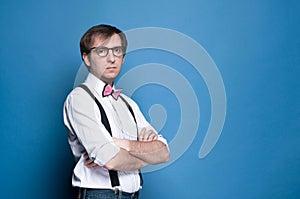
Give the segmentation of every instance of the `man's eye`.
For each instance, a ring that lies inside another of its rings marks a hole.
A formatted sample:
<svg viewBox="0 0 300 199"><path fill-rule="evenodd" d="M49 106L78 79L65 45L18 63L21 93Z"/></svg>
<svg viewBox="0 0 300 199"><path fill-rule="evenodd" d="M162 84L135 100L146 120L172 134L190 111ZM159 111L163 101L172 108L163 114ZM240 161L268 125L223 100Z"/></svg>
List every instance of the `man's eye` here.
<svg viewBox="0 0 300 199"><path fill-rule="evenodd" d="M99 54L105 54L106 53L106 49L98 49L97 52Z"/></svg>
<svg viewBox="0 0 300 199"><path fill-rule="evenodd" d="M120 47L117 48L116 49L115 47L114 52L118 54L122 54L123 53L123 49Z"/></svg>

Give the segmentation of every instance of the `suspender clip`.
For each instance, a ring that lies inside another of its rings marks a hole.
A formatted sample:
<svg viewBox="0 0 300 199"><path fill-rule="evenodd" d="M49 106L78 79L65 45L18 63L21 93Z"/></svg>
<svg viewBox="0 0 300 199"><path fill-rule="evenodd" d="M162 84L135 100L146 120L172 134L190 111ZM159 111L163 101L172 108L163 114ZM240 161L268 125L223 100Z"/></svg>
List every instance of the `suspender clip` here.
<svg viewBox="0 0 300 199"><path fill-rule="evenodd" d="M119 195L120 193L120 186L116 186L115 188L114 186L114 191L115 195Z"/></svg>

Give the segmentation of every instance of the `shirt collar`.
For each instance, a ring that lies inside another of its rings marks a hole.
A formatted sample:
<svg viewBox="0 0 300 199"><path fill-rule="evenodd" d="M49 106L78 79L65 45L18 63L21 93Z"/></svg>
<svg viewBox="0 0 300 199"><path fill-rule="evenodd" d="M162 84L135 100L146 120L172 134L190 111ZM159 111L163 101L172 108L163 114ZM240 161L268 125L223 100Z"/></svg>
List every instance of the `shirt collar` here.
<svg viewBox="0 0 300 199"><path fill-rule="evenodd" d="M85 82L89 87L89 88L94 90L98 95L102 97L102 92L106 83L101 80L91 73L88 73L88 75L85 81ZM113 87L114 89L114 86Z"/></svg>

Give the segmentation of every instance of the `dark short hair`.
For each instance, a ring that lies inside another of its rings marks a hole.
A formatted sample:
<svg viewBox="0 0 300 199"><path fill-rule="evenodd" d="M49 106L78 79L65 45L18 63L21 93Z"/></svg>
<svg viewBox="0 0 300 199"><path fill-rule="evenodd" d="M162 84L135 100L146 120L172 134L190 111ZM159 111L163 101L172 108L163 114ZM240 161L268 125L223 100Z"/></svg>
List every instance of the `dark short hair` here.
<svg viewBox="0 0 300 199"><path fill-rule="evenodd" d="M81 55L82 57L84 53L89 54L93 46L90 46L94 43L95 39L95 38L99 37L105 40L111 37L115 34L117 34L120 36L121 42L125 52L126 52L127 44L127 40L125 35L122 31L117 28L116 27L104 24L100 24L102 25L97 25L90 28L82 37L80 41L80 49Z"/></svg>

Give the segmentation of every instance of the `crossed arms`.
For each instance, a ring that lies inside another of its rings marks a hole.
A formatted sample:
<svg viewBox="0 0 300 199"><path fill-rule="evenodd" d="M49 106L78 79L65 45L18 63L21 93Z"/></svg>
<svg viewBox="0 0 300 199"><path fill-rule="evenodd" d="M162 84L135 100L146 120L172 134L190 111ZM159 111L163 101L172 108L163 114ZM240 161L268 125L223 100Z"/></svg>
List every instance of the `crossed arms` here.
<svg viewBox="0 0 300 199"><path fill-rule="evenodd" d="M166 144L158 140L158 135L151 130L147 131L144 127L140 132L139 141L134 140L130 140L114 138L113 139L120 148L120 152L103 166L109 170L128 171L140 169L150 164L157 164L169 161L170 155L169 150ZM100 166L96 164L93 160L89 159L88 155L86 153L85 158L85 165L90 168L99 168Z"/></svg>

